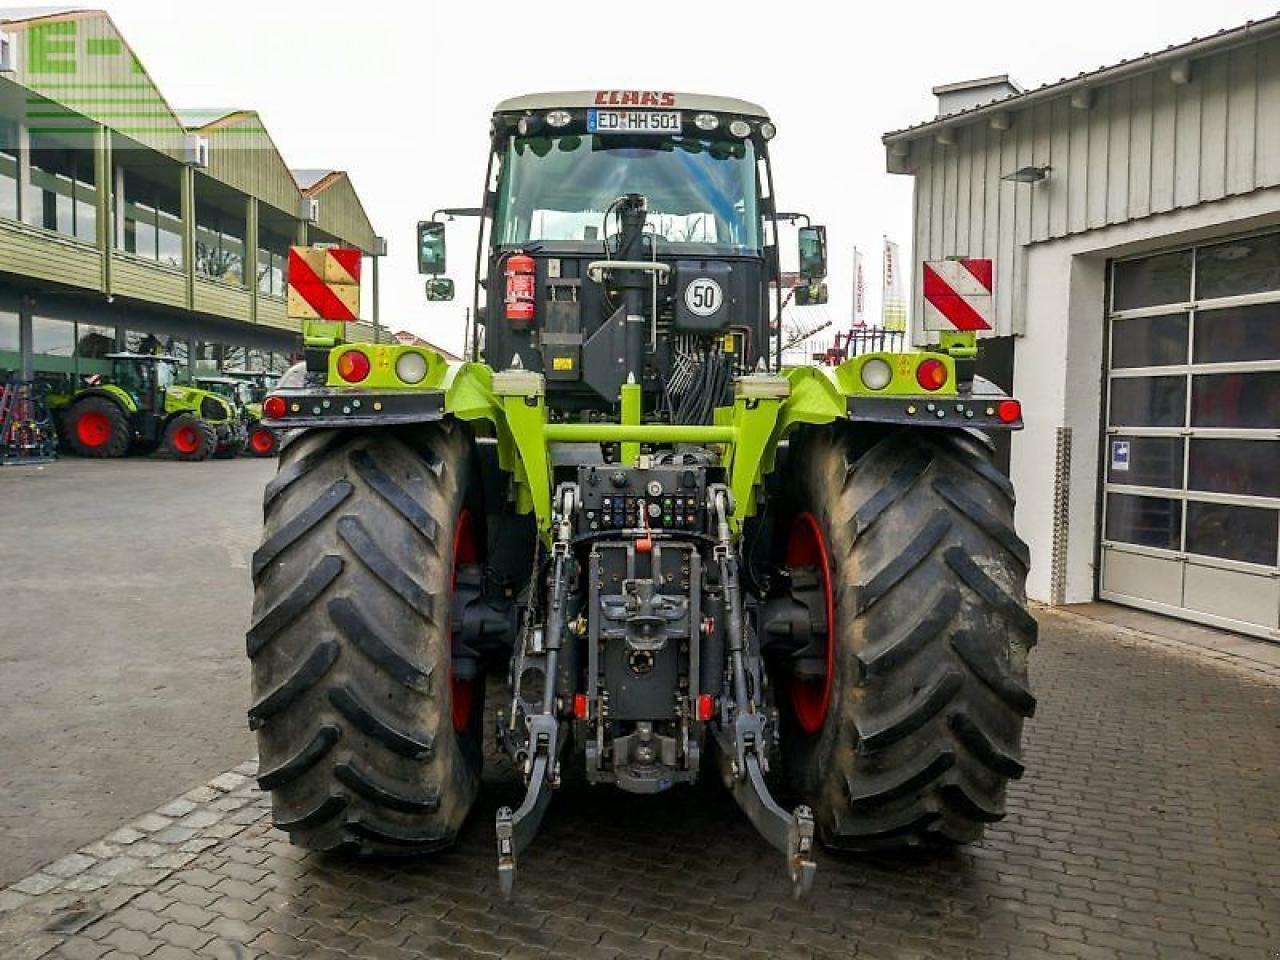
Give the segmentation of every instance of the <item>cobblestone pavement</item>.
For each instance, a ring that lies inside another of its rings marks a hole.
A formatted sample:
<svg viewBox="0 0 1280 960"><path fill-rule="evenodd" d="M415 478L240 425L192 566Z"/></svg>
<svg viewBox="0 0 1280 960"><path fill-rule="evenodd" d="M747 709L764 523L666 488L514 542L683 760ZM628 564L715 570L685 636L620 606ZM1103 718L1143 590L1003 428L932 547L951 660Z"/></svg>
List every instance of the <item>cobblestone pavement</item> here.
<svg viewBox="0 0 1280 960"><path fill-rule="evenodd" d="M804 901L791 901L779 856L758 839L724 794L708 787L644 799L611 792L557 796L542 835L522 860L516 903L497 900L491 811L518 792L510 779L492 779L457 849L427 862L354 863L299 851L270 827L268 806L247 763L0 891L0 955L7 957L566 957L691 958L886 957L1244 958L1273 960L1280 949L1280 684L1269 674L1067 614L1043 612L1041 642L1031 661L1041 707L1025 738L1028 775L1010 790L1008 816L979 844L935 859L821 858L814 893Z"/></svg>
<svg viewBox="0 0 1280 960"><path fill-rule="evenodd" d="M243 719L250 695L243 637L252 602L248 560L260 537L262 489L274 469L274 461L247 459L186 463L135 457L104 461L68 457L46 466L0 467L0 543L4 548L4 590L0 604L0 821L0 886L16 881L49 860L75 849L252 754L254 744Z"/></svg>

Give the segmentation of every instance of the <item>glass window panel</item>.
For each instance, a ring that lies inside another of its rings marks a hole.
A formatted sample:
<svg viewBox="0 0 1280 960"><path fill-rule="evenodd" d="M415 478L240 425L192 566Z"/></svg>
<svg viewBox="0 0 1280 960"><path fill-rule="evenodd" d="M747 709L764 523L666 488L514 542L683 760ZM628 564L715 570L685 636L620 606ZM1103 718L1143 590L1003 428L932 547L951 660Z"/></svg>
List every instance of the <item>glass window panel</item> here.
<svg viewBox="0 0 1280 960"><path fill-rule="evenodd" d="M244 252L243 241L239 238L229 234L222 234L220 238L221 253L225 264L225 270L222 276L223 280L231 284L244 285L244 274L243 270Z"/></svg>
<svg viewBox="0 0 1280 960"><path fill-rule="evenodd" d="M1217 439L1195 438L1190 441L1188 487L1193 490L1252 496L1280 497L1280 441L1265 439Z"/></svg>
<svg viewBox="0 0 1280 960"><path fill-rule="evenodd" d="M1187 360L1189 314L1185 313L1114 320L1112 327L1112 366L1119 368L1184 364Z"/></svg>
<svg viewBox="0 0 1280 960"><path fill-rule="evenodd" d="M1218 428L1280 428L1280 371L1254 373L1198 374L1193 377L1192 396L1192 426Z"/></svg>
<svg viewBox="0 0 1280 960"><path fill-rule="evenodd" d="M74 324L48 317L34 316L32 320L32 353L71 358L75 347L75 329Z"/></svg>
<svg viewBox="0 0 1280 960"><path fill-rule="evenodd" d="M1280 234L1269 234L1262 236L1244 238L1199 248L1197 252L1196 267L1197 300L1275 290L1280 290Z"/></svg>
<svg viewBox="0 0 1280 960"><path fill-rule="evenodd" d="M97 192L94 186L78 181L75 185L75 193L74 230L76 238L90 242L96 242L97 216Z"/></svg>
<svg viewBox="0 0 1280 960"><path fill-rule="evenodd" d="M1186 376L1169 376L1126 378L1113 378L1110 383L1110 426L1149 426L1182 427L1185 419Z"/></svg>
<svg viewBox="0 0 1280 960"><path fill-rule="evenodd" d="M1115 435L1107 438L1107 480L1111 483L1154 487L1181 488L1183 479L1183 439L1176 437L1136 437Z"/></svg>
<svg viewBox="0 0 1280 960"><path fill-rule="evenodd" d="M1116 263L1113 270L1113 310L1123 310L1164 304L1185 303L1191 299L1191 283L1192 251L1186 250L1154 256L1139 260Z"/></svg>
<svg viewBox="0 0 1280 960"><path fill-rule="evenodd" d="M18 191L18 162L16 157L0 151L0 218L15 220L18 218L18 207L17 203Z"/></svg>
<svg viewBox="0 0 1280 960"><path fill-rule="evenodd" d="M183 249L181 223L180 218L160 210L157 215L157 229L156 233L157 255L158 262L177 267L183 267Z"/></svg>
<svg viewBox="0 0 1280 960"><path fill-rule="evenodd" d="M1193 363L1232 362L1263 360L1280 360L1280 304L1261 304L1252 306L1196 312Z"/></svg>
<svg viewBox="0 0 1280 960"><path fill-rule="evenodd" d="M19 334L19 319L18 314L4 311L0 311L0 351L16 352L20 351Z"/></svg>
<svg viewBox="0 0 1280 960"><path fill-rule="evenodd" d="M156 255L155 211L144 204L131 202L126 205L125 220L125 247L126 251L148 259L154 259Z"/></svg>
<svg viewBox="0 0 1280 960"><path fill-rule="evenodd" d="M1277 538L1280 533L1280 512L1272 509L1187 501L1187 552L1270 566L1277 564Z"/></svg>
<svg viewBox="0 0 1280 960"><path fill-rule="evenodd" d="M100 359L115 350L115 328L85 323L79 323L77 329L77 353L81 358L94 359Z"/></svg>
<svg viewBox="0 0 1280 960"><path fill-rule="evenodd" d="M1173 550L1180 548L1181 501L1166 498L1108 493L1106 505L1107 510L1105 535L1108 540Z"/></svg>
<svg viewBox="0 0 1280 960"><path fill-rule="evenodd" d="M218 233L205 227L197 226L196 231L196 271L199 275L212 279L221 279L226 271L226 265L222 258L220 250L220 237Z"/></svg>

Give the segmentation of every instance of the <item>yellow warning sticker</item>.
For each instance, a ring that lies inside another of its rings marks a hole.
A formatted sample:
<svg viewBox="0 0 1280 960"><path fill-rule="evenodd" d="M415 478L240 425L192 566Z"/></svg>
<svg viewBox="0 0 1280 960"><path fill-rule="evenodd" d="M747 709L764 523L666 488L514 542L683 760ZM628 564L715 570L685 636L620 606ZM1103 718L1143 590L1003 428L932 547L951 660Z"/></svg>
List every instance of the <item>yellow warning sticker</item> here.
<svg viewBox="0 0 1280 960"><path fill-rule="evenodd" d="M556 371L570 371L574 369L574 362L572 357L568 356L558 356L552 358L552 368Z"/></svg>

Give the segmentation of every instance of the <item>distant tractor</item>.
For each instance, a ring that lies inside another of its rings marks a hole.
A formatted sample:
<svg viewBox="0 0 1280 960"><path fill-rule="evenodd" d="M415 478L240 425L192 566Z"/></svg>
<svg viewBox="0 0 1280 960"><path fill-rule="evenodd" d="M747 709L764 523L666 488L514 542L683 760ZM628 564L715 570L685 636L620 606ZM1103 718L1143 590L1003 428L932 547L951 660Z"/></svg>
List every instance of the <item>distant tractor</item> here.
<svg viewBox="0 0 1280 960"><path fill-rule="evenodd" d="M255 457L274 457L278 451L279 441L276 431L262 424L262 403L268 391L278 380L278 376L262 371L236 370L223 370L224 376L236 378L248 384L250 389L249 400L243 407L246 415L246 425L248 433L247 451Z"/></svg>
<svg viewBox="0 0 1280 960"><path fill-rule="evenodd" d="M832 366L782 366L780 237L768 148L775 128L762 108L742 100L646 91L598 91L518 97L495 109L482 206L442 211L482 218L469 362L451 362L424 346L345 342L340 322L306 322L306 359L265 400L266 426L297 431L264 495L265 533L251 563L256 596L248 641L262 789L271 791L274 824L305 848L385 856L429 853L453 844L480 791L488 675L496 680L496 735L526 785L522 803L495 811L499 885L505 894L557 788L574 781L648 795L689 785L713 768L762 837L784 854L786 873L797 894L812 884L815 840L845 852L940 847L973 841L1005 813L1006 782L1022 774L1021 730L1034 705L1026 670L1037 627L1025 604L1028 550L1013 528L1014 488L994 464L991 433L1021 428L1021 405L975 374L976 337L957 333L913 352L867 351ZM446 299L444 222L419 224L419 261L431 299ZM807 288L821 291L827 257L824 229L800 228L799 271ZM309 292L322 308L338 266L307 250ZM657 820L635 824L648 837L664 830Z"/></svg>
<svg viewBox="0 0 1280 960"><path fill-rule="evenodd" d="M181 461L199 461L243 446L244 431L231 404L216 393L177 383L180 362L174 357L123 352L106 355L113 367L107 377L95 377L93 383L58 403L64 438L74 452L87 458L121 457L131 452L146 453L162 448Z"/></svg>
<svg viewBox="0 0 1280 960"><path fill-rule="evenodd" d="M242 441L238 446L219 452L220 456L230 457L251 450L250 441L253 429L258 426L260 418L260 404L253 401L253 387L247 380L226 374L199 372L192 378L195 386L216 394L231 404L236 415L238 431ZM256 416L251 408L257 408Z"/></svg>

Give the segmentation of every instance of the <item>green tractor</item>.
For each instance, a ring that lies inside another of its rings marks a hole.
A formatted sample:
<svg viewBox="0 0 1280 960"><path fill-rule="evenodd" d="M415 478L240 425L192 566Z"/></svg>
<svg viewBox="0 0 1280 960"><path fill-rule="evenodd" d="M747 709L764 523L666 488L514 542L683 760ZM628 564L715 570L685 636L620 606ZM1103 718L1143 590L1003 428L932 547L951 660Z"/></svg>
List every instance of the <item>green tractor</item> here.
<svg viewBox="0 0 1280 960"><path fill-rule="evenodd" d="M256 601L247 640L262 789L271 792L275 825L302 847L376 855L425 854L451 845L480 792L486 711L494 711L499 744L524 779L524 801L494 813L499 887L505 895L557 789L571 781L651 795L717 775L765 840L779 850L797 896L813 883L816 841L841 852L940 847L973 841L1005 813L1006 782L1022 773L1021 730L1035 703L1026 674L1037 625L1025 606L1028 549L1013 530L1013 487L994 464L991 434L1021 427L1020 404L975 374L976 339L955 333L920 351L863 353L832 367L782 365L779 230L768 151L776 129L762 108L741 100L643 91L596 91L521 97L496 107L482 206L443 212L482 218L470 362L450 362L423 346L344 343L340 323L307 322L305 367L295 367L264 402L265 424L292 433L264 495L265 533L251 563ZM419 258L431 298L448 299L443 222L419 224ZM800 232L800 275L817 290L826 272L825 230L809 225Z"/></svg>
<svg viewBox="0 0 1280 960"><path fill-rule="evenodd" d="M278 377L264 371L236 370L225 370L222 375L238 379L249 386L249 401L241 406L246 415L246 427L248 432L247 451L252 455L258 457L272 457L278 453L279 439L276 432L262 424L262 403L268 392L277 382Z"/></svg>
<svg viewBox="0 0 1280 960"><path fill-rule="evenodd" d="M200 461L216 455L234 455L243 445L244 431L230 402L212 392L177 383L181 364L175 357L122 352L106 355L113 365L109 377L92 377L89 385L69 397L60 398L57 405L65 440L78 455L97 458L119 457L131 452L148 453L162 447L180 461Z"/></svg>

